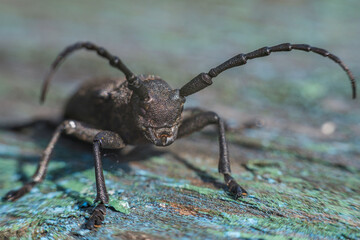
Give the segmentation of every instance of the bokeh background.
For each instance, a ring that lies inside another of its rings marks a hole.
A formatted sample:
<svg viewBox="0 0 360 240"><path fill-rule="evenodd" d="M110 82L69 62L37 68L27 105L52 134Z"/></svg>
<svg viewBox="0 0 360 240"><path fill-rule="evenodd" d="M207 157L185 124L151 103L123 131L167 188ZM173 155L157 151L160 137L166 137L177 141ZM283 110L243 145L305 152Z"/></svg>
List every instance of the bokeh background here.
<svg viewBox="0 0 360 240"><path fill-rule="evenodd" d="M77 41L91 41L106 48L123 60L133 72L159 75L175 88L179 88L200 72L207 71L240 52L249 52L264 46L270 46L285 42L296 43L305 43L326 49L338 56L349 66L356 78L360 78L360 14L360 2L356 0L298 1L266 0L236 1L192 1L188 0L174 1L157 0L145 1L97 1L93 0L61 1L35 0L31 1L0 0L0 124L26 121L36 118L59 118L67 98L84 80L98 76L123 76L120 72L110 67L107 62L92 53L81 51L68 58L53 79L46 103L40 107L38 102L42 80L51 63L63 48ZM351 190L346 196L356 203L351 208L346 202L337 210L341 213L346 208L350 212L344 219L351 220L352 225L344 220L337 228L327 231L314 230L307 235L294 235L297 226L281 231L275 226L268 226L263 232L255 230L242 221L219 224L220 233L205 231L207 238L220 237L268 236L272 235L306 237L339 237L339 231L347 237L359 236L348 229L359 229L359 168L360 119L359 100L351 100L351 87L346 75L337 64L316 54L294 51L288 53L274 53L267 57L250 61L244 66L228 70L214 79L214 84L189 98L186 107L200 106L216 112L234 126L253 119L259 119L264 122L264 128L244 131L241 136L250 141L241 142L236 135L231 137L231 147L235 160L235 175L243 181L257 199L273 194L266 186L250 184L263 176L251 161L282 159L288 167L298 165L292 172L283 172L301 180L322 185L329 196L337 191L344 192L346 188ZM206 137L195 135L190 142L183 140L170 150L180 154L185 150L199 157L211 147L211 152L199 162L209 167L204 169L220 179L216 172L217 140L205 141ZM286 161L292 153L287 151L289 146L321 158L322 163L317 167L309 161L305 165L296 158ZM10 149L20 143L19 137L2 131L1 140L3 155L8 157ZM189 227L185 229L170 228L174 238L202 235ZM31 145L21 146L34 155L39 155L51 132L46 137ZM296 175L296 173L314 166L315 172L324 171L312 182L309 176ZM347 169L336 173L334 179L325 179L331 169L322 169L324 163ZM20 184L8 183L3 174L1 194ZM134 229L160 237L170 237L163 231L153 231ZM300 201L296 206L300 212L310 206ZM283 150L289 155L277 157L270 155ZM341 189L324 187L336 183L345 187ZM26 135L21 135L20 140L32 141ZM253 176L241 175L243 171L250 171ZM198 141L201 147L188 148ZM2 227L6 234L13 234L8 228ZM263 229L264 225L258 222L256 228ZM151 161L144 168L151 171ZM256 147L269 150L259 153ZM56 161L63 161L61 153ZM91 151L86 154L91 160ZM237 145L237 141L248 146ZM18 181L15 174L11 179ZM224 234L232 231L233 236ZM320 232L320 236L314 235L316 231ZM278 144L273 149L271 143ZM9 166L9 174L13 171ZM35 165L35 160L29 165Z"/></svg>
<svg viewBox="0 0 360 240"><path fill-rule="evenodd" d="M210 68L241 52L248 52L264 46L269 46L284 42L299 43L306 43L324 48L338 55L358 77L359 59L358 55L360 30L358 13L359 7L357 1L328 1L324 3L317 1L253 1L249 2L237 1L208 1L204 2L182 1L171 2L165 1L80 1L72 2L28 1L14 1L1 1L0 23L1 49L1 101L3 106L1 118L6 120L30 118L35 115L49 112L58 114L66 97L84 80L97 76L121 76L120 72L109 67L106 61L97 57L94 53L80 52L68 59L57 75L49 95L49 101L42 107L38 106L38 98L43 77L57 54L66 46L77 41L89 40L105 47L122 58L134 72L160 75L174 87L179 88L197 74ZM356 107L356 103L350 99L350 87L346 76L342 70L329 60L315 54L299 52L277 53L265 58L251 61L245 66L227 71L217 78L214 85L191 98L189 103L220 111L225 111L213 104L221 104L235 108L239 116L253 114L257 116L277 118L285 117L295 123L298 116L305 117L315 125L329 119L318 116L322 110L334 120L344 114L336 114ZM353 121L345 124L354 125L358 122L353 115ZM332 106L341 105L333 112ZM19 103L15 108L14 102Z"/></svg>

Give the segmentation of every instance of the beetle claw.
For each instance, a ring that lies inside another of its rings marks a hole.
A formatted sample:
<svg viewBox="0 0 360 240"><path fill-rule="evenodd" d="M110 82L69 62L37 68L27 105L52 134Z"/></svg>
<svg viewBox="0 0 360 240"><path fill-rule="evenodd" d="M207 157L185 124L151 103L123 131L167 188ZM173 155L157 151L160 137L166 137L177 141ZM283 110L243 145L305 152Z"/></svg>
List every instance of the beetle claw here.
<svg viewBox="0 0 360 240"><path fill-rule="evenodd" d="M230 193L237 199L241 197L246 197L248 195L247 191L238 184L229 174L225 174L225 180L228 187Z"/></svg>
<svg viewBox="0 0 360 240"><path fill-rule="evenodd" d="M12 190L7 193L3 198L4 201L15 201L17 200L27 193L32 189L35 184L34 182L29 182L31 183L27 183L19 189L15 190Z"/></svg>
<svg viewBox="0 0 360 240"><path fill-rule="evenodd" d="M106 208L104 204L101 203L97 205L93 211L90 217L87 221L85 225L86 228L90 230L94 229L95 228L101 227L102 224L105 218L106 212Z"/></svg>
<svg viewBox="0 0 360 240"><path fill-rule="evenodd" d="M237 185L232 186L229 190L233 196L234 196L236 200L237 199L241 197L246 197L248 194L246 190L242 188L239 184L235 183Z"/></svg>

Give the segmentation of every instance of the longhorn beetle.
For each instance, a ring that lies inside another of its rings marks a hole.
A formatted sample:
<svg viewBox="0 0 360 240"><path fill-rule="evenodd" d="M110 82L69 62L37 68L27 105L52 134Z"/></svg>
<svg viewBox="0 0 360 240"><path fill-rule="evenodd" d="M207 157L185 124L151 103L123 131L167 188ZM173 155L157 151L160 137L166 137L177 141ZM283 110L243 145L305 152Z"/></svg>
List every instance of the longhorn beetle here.
<svg viewBox="0 0 360 240"><path fill-rule="evenodd" d="M15 201L30 191L33 187L44 179L52 151L61 134L64 133L75 137L86 142L93 143L93 148L95 163L96 189L97 193L95 200L97 204L85 226L90 229L102 224L106 210L105 206L109 201L104 178L101 157L101 149L120 149L128 145L134 145L150 143L160 146L167 146L173 143L176 139L200 130L211 123L218 126L219 156L218 171L224 175L224 180L230 192L236 199L247 195L246 191L231 176L230 162L227 142L225 136L225 123L216 113L207 111L194 112L188 117L182 119L183 107L187 96L191 95L211 85L213 79L225 70L246 64L248 60L266 56L273 52L278 52L298 50L316 53L329 58L341 66L348 76L351 82L353 99L356 97L356 84L353 75L344 63L336 56L321 48L314 47L304 44L295 44L285 43L270 47L264 47L246 54L241 53L205 73L201 73L179 89L173 89L163 80L159 77L151 75L135 75L121 60L104 49L90 42L79 42L65 48L52 63L51 68L44 81L41 94L41 102L44 102L49 83L55 71L69 54L77 50L83 49L94 51L100 56L108 60L111 66L117 68L125 75L125 79L100 79L87 82L71 97L66 106L63 122L57 127L48 145L44 151L37 169L30 182L24 184L20 189L11 191L4 196L4 200Z"/></svg>

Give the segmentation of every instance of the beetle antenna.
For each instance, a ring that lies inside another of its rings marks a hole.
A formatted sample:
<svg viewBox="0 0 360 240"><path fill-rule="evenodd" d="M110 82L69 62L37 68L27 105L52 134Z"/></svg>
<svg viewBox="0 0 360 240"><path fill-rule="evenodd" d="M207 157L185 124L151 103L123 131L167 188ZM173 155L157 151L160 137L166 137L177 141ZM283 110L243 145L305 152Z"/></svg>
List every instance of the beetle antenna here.
<svg viewBox="0 0 360 240"><path fill-rule="evenodd" d="M100 56L109 60L110 65L118 69L123 72L127 79L129 88L137 93L142 100L148 97L148 92L146 88L140 79L131 72L122 61L118 57L111 54L105 49L94 44L90 42L78 42L74 44L67 47L60 53L52 64L50 69L44 80L42 88L40 102L43 103L47 92L48 86L55 72L68 55L75 51L83 48L87 50L94 51Z"/></svg>
<svg viewBox="0 0 360 240"><path fill-rule="evenodd" d="M298 50L310 52L310 51L329 58L341 66L348 76L350 80L352 88L352 96L354 100L356 97L356 84L355 79L352 73L349 69L338 57L324 49L315 47L305 44L296 44L285 43L270 47L264 47L249 53L245 54L241 53L228 60L216 67L211 69L208 73L201 73L186 84L180 89L180 96L187 96L197 92L208 86L212 84L212 78L216 77L222 72L228 69L246 64L248 60L268 56L272 52L281 52L285 51Z"/></svg>

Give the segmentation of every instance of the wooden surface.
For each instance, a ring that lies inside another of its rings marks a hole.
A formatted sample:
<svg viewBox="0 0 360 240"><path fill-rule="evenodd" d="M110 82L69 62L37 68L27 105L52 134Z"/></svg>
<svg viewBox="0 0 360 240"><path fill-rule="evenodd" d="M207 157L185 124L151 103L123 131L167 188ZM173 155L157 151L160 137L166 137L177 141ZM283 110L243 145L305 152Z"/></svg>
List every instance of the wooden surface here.
<svg viewBox="0 0 360 240"><path fill-rule="evenodd" d="M234 127L252 119L259 119L265 123L262 128L227 134L230 146L233 175L249 193L249 197L237 201L227 194L221 177L217 172L218 148L216 132L210 127L187 138L179 140L168 148L128 148L121 152L107 152L104 163L106 181L111 198L105 224L93 232L83 229L95 195L94 172L91 146L63 138L56 147L46 180L23 198L14 203L0 202L0 238L49 239L295 239L360 239L360 169L359 152L360 133L358 100L351 100L350 84L342 70L329 60L313 54L290 52L250 61L243 67L226 72L215 79L212 86L188 99L186 107L199 106L218 112ZM306 43L327 49L342 58L358 79L360 60L358 55L360 31L358 27L360 4L356 1L343 2L334 0L325 2L301 1L295 3L255 1L202 2L184 1L153 1L149 3L80 1L76 3L39 1L30 4L25 1L2 1L0 9L0 122L5 124L37 118L58 118L65 100L79 83L90 77L106 75L117 76L121 74L91 54L79 53L63 65L50 89L48 102L43 106L37 105L41 80L58 52L67 45L79 40L89 40L104 46L122 58L134 72L160 75L174 87L179 88L194 76L241 52L248 52L260 47L285 42ZM33 174L40 155L50 138L53 130L39 127L20 132L0 131L0 196L19 186Z"/></svg>

